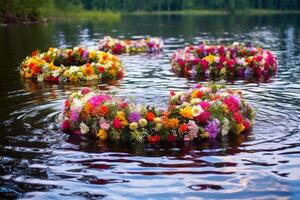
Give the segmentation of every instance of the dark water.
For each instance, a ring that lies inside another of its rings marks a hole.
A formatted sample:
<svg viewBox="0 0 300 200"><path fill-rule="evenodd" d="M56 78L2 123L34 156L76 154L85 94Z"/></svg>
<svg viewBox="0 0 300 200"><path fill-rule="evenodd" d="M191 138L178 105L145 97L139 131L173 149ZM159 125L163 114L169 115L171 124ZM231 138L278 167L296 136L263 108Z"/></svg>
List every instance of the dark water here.
<svg viewBox="0 0 300 200"><path fill-rule="evenodd" d="M300 193L300 22L300 15L273 15L271 16L150 16L124 16L119 22L107 23L93 21L79 22L51 22L44 24L0 26L0 56L1 60L0 81L0 198L49 199L232 199L300 199ZM272 50L278 57L278 74L269 84L245 84L238 82L228 87L243 89L246 98L257 110L256 123L252 132L248 135L226 141L195 145L165 146L134 145L130 146L99 143L71 137L61 132L54 120L60 111L62 102L70 93L92 83L64 85L38 84L21 80L17 68L22 59L34 49L46 50L49 46L68 47L79 45L95 49L99 38L106 35L125 37L159 36L164 39L166 46L165 51L158 55L120 56L126 67L125 78L114 86L99 85L100 89L114 91L117 95L133 97L140 103L161 106L166 103L170 89L183 90L191 87L196 83L177 76L170 71L169 58L174 50L190 43L197 43L204 40L216 43L239 41L252 43Z"/></svg>

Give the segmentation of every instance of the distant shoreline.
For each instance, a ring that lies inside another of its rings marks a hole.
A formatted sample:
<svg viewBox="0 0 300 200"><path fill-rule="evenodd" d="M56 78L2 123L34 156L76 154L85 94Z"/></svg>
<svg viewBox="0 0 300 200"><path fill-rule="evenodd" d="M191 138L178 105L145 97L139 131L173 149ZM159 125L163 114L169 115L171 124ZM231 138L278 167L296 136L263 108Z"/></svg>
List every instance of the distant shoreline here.
<svg viewBox="0 0 300 200"><path fill-rule="evenodd" d="M56 9L44 15L39 17L40 18L33 19L27 16L20 17L18 16L4 16L0 14L0 22L5 23L39 23L54 20L94 20L106 22L108 23L118 21L120 20L122 16L131 15L264 15L287 14L300 14L300 10L281 10L259 9L246 9L233 11L219 10L208 10L210 9L202 10L192 10L170 11L137 11L131 12L109 11L93 10L89 11L81 9L76 10L63 11Z"/></svg>
<svg viewBox="0 0 300 200"><path fill-rule="evenodd" d="M300 14L300 10L281 10L261 9L244 9L232 11L220 10L211 10L208 9L204 10L191 10L171 11L138 11L123 13L121 14L130 15L235 15L233 14L240 15L260 15L279 14Z"/></svg>

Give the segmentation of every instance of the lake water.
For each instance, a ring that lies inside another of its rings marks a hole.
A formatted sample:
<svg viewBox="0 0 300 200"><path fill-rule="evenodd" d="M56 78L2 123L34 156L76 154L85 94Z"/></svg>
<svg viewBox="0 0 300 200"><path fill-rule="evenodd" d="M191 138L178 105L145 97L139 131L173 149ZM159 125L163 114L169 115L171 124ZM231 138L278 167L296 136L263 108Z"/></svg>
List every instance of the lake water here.
<svg viewBox="0 0 300 200"><path fill-rule="evenodd" d="M1 60L0 77L0 198L49 199L210 199L300 199L300 193L300 15L240 16L199 16L195 15L149 16L124 16L117 22L78 21L51 22L40 24L17 24L0 26L0 56ZM244 84L241 80L227 87L242 89L245 97L256 109L257 114L253 130L247 135L221 142L216 141L195 145L162 146L109 144L72 137L60 131L55 121L64 100L70 93L84 86L94 86L90 83L83 83L62 85L28 82L21 79L18 70L19 63L35 49L47 50L50 46L63 48L79 45L93 49L97 48L98 39L107 35L123 38L138 38L146 36L161 36L165 42L165 51L157 55L146 55L120 56L126 68L124 79L114 86L98 85L101 89L116 92L116 95L135 98L137 102L157 106L165 106L171 88L177 91L193 87L195 81L177 77L170 69L169 59L173 51L188 44L196 44L201 41L207 41L215 43L229 43L234 41L247 42L272 50L278 59L278 74L271 83L255 84Z"/></svg>

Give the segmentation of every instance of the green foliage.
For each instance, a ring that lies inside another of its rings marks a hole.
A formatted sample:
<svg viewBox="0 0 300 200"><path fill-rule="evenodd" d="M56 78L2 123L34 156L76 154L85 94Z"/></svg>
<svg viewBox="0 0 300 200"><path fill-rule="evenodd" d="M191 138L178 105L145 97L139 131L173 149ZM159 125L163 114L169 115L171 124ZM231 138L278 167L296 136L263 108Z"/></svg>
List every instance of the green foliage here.
<svg viewBox="0 0 300 200"><path fill-rule="evenodd" d="M0 0L0 17L13 21L32 20L30 21L38 20L44 17L55 16L61 17L65 15L65 18L77 17L83 14L83 18L101 18L98 11L142 12L144 11L149 12L155 11L162 12L190 10L216 10L230 12L234 12L245 9L252 10L260 9L261 10L278 10L282 11L289 10L300 10L300 0L221 0L146 0Z"/></svg>

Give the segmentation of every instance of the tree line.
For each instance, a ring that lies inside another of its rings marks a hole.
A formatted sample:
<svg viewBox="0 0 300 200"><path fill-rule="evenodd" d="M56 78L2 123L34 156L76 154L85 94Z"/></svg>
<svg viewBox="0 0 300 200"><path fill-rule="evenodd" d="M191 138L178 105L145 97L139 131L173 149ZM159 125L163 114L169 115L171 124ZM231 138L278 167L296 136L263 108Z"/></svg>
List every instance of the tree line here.
<svg viewBox="0 0 300 200"><path fill-rule="evenodd" d="M37 18L42 15L46 15L54 9L58 10L67 11L75 10L76 9L89 10L130 12L141 11L170 11L193 10L199 10L203 9L208 10L223 10L233 12L236 10L249 9L260 9L283 10L300 10L300 0L0 0L0 16L5 17L26 17L30 19Z"/></svg>

